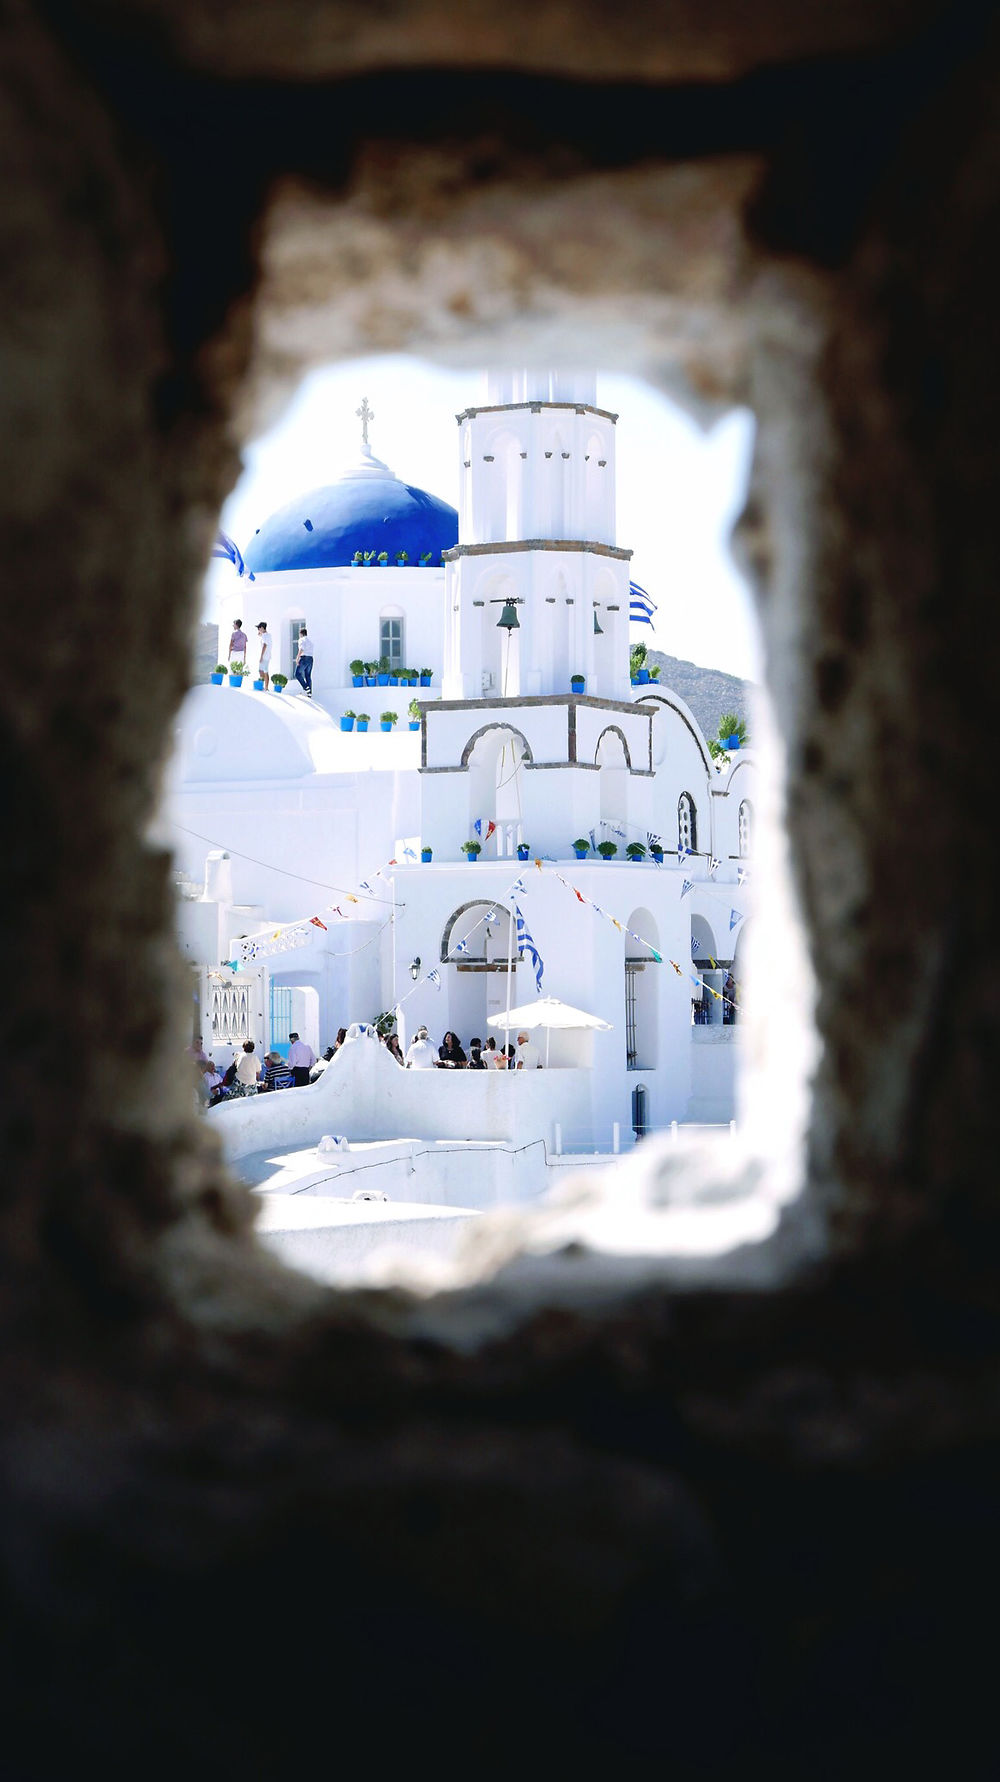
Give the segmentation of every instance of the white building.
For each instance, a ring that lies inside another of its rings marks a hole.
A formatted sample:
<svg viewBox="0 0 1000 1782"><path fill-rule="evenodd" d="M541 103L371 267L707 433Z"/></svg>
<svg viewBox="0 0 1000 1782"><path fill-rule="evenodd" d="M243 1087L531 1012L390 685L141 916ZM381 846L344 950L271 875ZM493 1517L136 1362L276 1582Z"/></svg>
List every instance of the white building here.
<svg viewBox="0 0 1000 1782"><path fill-rule="evenodd" d="M615 416L596 408L593 377L523 372L490 380L487 405L458 416L461 513L399 481L365 446L357 466L268 519L248 545L218 630L223 661L235 617L242 618L254 662L257 621L266 619L275 644L271 668L292 675L300 626L307 624L314 655L312 702L293 682L280 694L209 685L193 689L182 710L167 802L170 835L186 885L179 912L183 946L200 973L200 1024L215 1055L247 1033L269 1048L296 1028L320 1051L341 1027L399 1006L405 1026L486 1038L488 1017L536 996L535 966L510 925L517 905L545 969L541 991L605 1019L611 1031L552 1036L550 1064L569 1074L550 1085L565 1143L608 1148L614 1122L630 1134L642 1087L645 1125L731 1118L738 1035L718 997L730 966L738 980L754 794L753 757L743 751L720 773L690 712L668 688L629 684L629 551L615 543ZM425 1078L426 1135L450 1131L451 1072ZM395 683L355 686L349 664L383 657ZM653 838L662 841L664 862L626 860L625 845ZM617 845L615 858L575 858L576 838ZM430 685L407 690L397 671L430 669ZM349 709L370 714L368 733L340 727ZM470 863L461 847L480 836L483 852ZM705 1003L706 1022L692 1022L692 998ZM391 731L378 728L384 710L399 716ZM408 705L416 696L421 715L409 729Z"/></svg>

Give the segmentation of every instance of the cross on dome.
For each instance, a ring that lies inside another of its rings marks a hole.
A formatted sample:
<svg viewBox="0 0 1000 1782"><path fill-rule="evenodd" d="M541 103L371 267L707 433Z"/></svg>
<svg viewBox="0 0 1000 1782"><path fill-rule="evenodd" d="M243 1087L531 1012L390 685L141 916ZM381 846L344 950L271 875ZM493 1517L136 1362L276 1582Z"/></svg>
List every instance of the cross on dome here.
<svg viewBox="0 0 1000 1782"><path fill-rule="evenodd" d="M369 406L367 397L365 395L359 408L356 412L356 416L362 420L362 443L365 451L369 452L368 422L375 418L374 412Z"/></svg>

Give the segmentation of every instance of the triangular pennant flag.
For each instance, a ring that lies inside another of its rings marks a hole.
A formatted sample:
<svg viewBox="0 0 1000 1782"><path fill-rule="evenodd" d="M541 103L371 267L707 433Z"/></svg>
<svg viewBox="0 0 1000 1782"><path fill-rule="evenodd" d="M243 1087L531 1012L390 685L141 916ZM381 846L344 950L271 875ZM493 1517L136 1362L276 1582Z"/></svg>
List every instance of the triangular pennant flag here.
<svg viewBox="0 0 1000 1782"><path fill-rule="evenodd" d="M658 963L662 963L662 957L656 949L650 947L650 951L654 960Z"/></svg>
<svg viewBox="0 0 1000 1782"><path fill-rule="evenodd" d="M731 909L730 916L729 927L730 933L734 929L743 918L742 913L735 909Z"/></svg>
<svg viewBox="0 0 1000 1782"><path fill-rule="evenodd" d="M314 916L313 918L310 918L310 923L327 932L327 925L321 921L319 917Z"/></svg>
<svg viewBox="0 0 1000 1782"><path fill-rule="evenodd" d="M682 976L683 974L680 965L671 958L669 962L677 975Z"/></svg>
<svg viewBox="0 0 1000 1782"><path fill-rule="evenodd" d="M693 888L693 882L689 880L685 879L682 884L681 892L680 894L682 900Z"/></svg>
<svg viewBox="0 0 1000 1782"><path fill-rule="evenodd" d="M700 946L701 944L697 937L692 937L691 946L692 955L697 954L700 950Z"/></svg>
<svg viewBox="0 0 1000 1782"><path fill-rule="evenodd" d="M497 913L494 907L488 911L484 919L487 924L496 922L497 918Z"/></svg>
<svg viewBox="0 0 1000 1782"><path fill-rule="evenodd" d="M433 969L427 975L427 981L432 984L439 990L441 985L441 978L438 969Z"/></svg>
<svg viewBox="0 0 1000 1782"><path fill-rule="evenodd" d="M459 954L466 953L468 950L468 941L465 938L456 944L455 951Z"/></svg>
<svg viewBox="0 0 1000 1782"><path fill-rule="evenodd" d="M721 859L713 855L709 857L708 868L709 876L714 878L717 871L721 863Z"/></svg>
<svg viewBox="0 0 1000 1782"><path fill-rule="evenodd" d="M741 886L747 882L748 876L748 871L746 868L740 867L737 873L737 882L738 886Z"/></svg>

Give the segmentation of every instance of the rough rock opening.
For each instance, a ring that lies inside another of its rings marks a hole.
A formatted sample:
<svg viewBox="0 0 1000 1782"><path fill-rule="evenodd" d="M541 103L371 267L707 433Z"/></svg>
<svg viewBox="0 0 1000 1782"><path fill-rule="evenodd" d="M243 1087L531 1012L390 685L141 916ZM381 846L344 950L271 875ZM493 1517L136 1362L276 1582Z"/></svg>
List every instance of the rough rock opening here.
<svg viewBox="0 0 1000 1782"><path fill-rule="evenodd" d="M416 10L401 31L342 7L245 5L223 36L198 11L147 5L15 15L8 43L2 127L20 182L4 210L5 422L19 449L2 492L6 568L19 608L53 619L28 675L12 680L4 709L12 948L3 1214L7 1753L29 1775L82 1753L112 1768L229 1763L287 1775L327 1736L330 1677L345 1713L372 1708L373 1746L395 1757L440 1732L440 1677L453 1681L455 1749L520 1753L530 1727L540 1756L646 1758L669 1742L676 1767L724 1775L753 1755L777 1772L841 1774L874 1755L922 1766L939 1750L976 1775L988 1699L975 1608L995 1583L996 1218L988 1064L998 1004L990 851L970 846L990 802L987 755L967 746L969 705L986 710L996 652L994 245L998 186L996 47L977 8L872 6L826 19L722 7L706 48L687 27L645 22L638 47L604 6L590 6L568 54L544 12L535 69L524 74L525 23ZM789 830L815 969L823 1053L810 1130L809 1181L832 1221L833 1255L777 1292L747 1291L744 1276L688 1290L566 1252L434 1306L334 1303L268 1264L169 1080L182 997L167 934L167 865L137 842L154 797L154 763L182 691L193 594L245 417L303 360L405 341L440 355L517 330L521 354L566 325L598 331L615 303L621 362L656 376L675 363L707 400L736 391L761 417L757 480L743 533L762 588L771 682L788 766ZM323 1640L282 1646L263 1691L246 1666L257 1636L310 1623L320 1606ZM271 223L252 304L258 220L272 188Z"/></svg>

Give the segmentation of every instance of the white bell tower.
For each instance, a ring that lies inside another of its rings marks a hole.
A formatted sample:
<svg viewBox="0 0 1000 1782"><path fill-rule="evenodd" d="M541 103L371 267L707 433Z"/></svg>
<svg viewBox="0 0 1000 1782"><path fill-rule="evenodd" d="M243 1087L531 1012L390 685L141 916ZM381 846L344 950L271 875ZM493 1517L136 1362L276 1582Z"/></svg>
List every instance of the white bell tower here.
<svg viewBox="0 0 1000 1782"><path fill-rule="evenodd" d="M629 560L632 554L615 543L615 415L596 406L596 378L590 373L520 370L490 375L486 405L459 414L460 489L459 543L445 554L447 618L443 693L447 699L518 698L570 693L572 674L584 675L587 695L628 700Z"/></svg>

